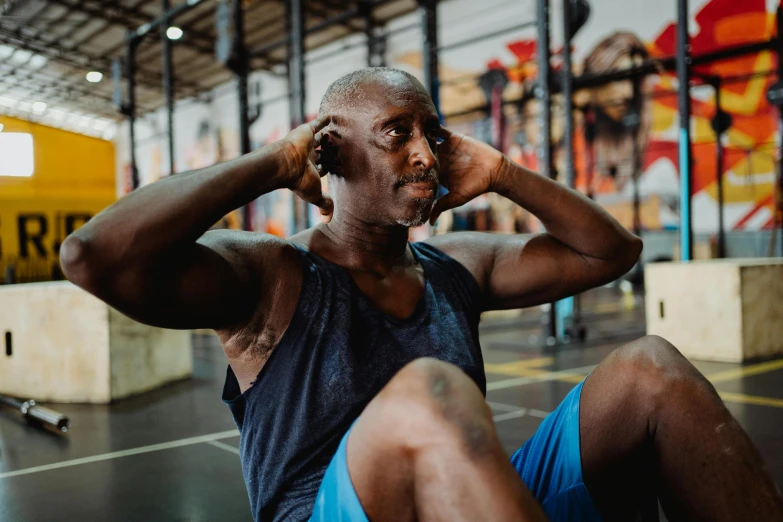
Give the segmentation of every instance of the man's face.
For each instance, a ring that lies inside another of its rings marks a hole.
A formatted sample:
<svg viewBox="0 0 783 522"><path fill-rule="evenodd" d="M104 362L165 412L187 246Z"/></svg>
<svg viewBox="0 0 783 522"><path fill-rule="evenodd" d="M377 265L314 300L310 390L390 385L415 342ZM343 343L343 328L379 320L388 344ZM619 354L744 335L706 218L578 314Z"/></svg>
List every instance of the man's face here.
<svg viewBox="0 0 783 522"><path fill-rule="evenodd" d="M340 168L338 175L330 179L330 187L334 187L338 206L345 207L358 218L380 226L398 225L418 226L428 219L438 188L437 136L440 124L435 108L428 94L419 87L401 76L400 80L367 83L363 86L361 96L338 114L333 115L333 126L328 130L339 149Z"/></svg>

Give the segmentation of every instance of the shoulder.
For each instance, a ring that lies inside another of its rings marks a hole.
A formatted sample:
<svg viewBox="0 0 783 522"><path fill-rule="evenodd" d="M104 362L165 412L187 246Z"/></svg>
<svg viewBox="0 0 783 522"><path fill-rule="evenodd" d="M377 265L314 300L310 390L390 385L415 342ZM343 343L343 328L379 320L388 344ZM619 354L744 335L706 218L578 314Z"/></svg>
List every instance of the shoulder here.
<svg viewBox="0 0 783 522"><path fill-rule="evenodd" d="M457 261L471 273L478 283L481 289L485 289L485 284L488 280L488 276L494 263L494 259L499 240L494 234L475 232L453 232L428 238L424 243L439 250Z"/></svg>
<svg viewBox="0 0 783 522"><path fill-rule="evenodd" d="M287 266L287 264L292 262L297 266L299 256L293 244L286 240L269 234L236 230L212 230L207 232L198 239L198 243L216 252L233 264L249 269L262 269L269 265Z"/></svg>
<svg viewBox="0 0 783 522"><path fill-rule="evenodd" d="M491 253L494 249L498 240L498 236L494 234L482 232L452 232L430 237L424 242L433 246L453 257L459 260L467 256L475 257L485 256Z"/></svg>
<svg viewBox="0 0 783 522"><path fill-rule="evenodd" d="M258 250L264 248L283 248L287 245L291 246L288 241L272 235L264 233L227 229L209 230L198 239L198 243L217 250L236 250L247 251Z"/></svg>

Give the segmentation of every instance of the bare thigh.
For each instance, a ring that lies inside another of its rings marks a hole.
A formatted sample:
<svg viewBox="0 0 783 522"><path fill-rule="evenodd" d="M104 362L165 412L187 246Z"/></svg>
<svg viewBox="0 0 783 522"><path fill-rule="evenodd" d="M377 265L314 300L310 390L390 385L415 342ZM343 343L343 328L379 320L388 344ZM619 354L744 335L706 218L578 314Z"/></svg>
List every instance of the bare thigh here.
<svg viewBox="0 0 783 522"><path fill-rule="evenodd" d="M358 497L369 519L375 522L418 520L472 520L499 521L544 520L541 510L512 467L497 437L489 408L475 383L455 366L432 359L420 359L404 367L368 406L356 422L348 438L347 457L350 476Z"/></svg>

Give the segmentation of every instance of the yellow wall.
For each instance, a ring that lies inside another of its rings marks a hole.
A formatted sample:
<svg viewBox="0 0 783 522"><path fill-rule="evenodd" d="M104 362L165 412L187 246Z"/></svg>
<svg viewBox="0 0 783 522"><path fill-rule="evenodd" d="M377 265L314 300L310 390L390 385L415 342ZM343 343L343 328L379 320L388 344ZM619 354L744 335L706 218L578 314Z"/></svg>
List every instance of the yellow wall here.
<svg viewBox="0 0 783 522"><path fill-rule="evenodd" d="M21 132L32 134L34 153L34 174L29 178L0 177L0 281L4 277L7 264L15 264L19 279L43 279L56 266L58 246L66 234L116 200L114 145L110 142L0 115L3 132Z"/></svg>

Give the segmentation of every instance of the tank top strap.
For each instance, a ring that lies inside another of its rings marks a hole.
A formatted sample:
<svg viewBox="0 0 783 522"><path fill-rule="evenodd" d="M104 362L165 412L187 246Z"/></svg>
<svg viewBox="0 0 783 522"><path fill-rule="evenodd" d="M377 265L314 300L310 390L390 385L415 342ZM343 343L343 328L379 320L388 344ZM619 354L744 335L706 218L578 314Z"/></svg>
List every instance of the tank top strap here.
<svg viewBox="0 0 783 522"><path fill-rule="evenodd" d="M472 313L477 320L482 310L481 290L473 274L461 263L438 248L425 242L410 243L410 245L418 260L424 268L425 275L433 286L437 286L441 292L454 293L461 303Z"/></svg>

